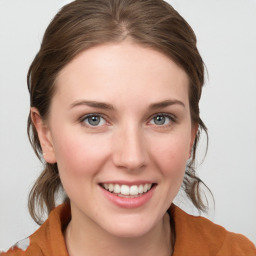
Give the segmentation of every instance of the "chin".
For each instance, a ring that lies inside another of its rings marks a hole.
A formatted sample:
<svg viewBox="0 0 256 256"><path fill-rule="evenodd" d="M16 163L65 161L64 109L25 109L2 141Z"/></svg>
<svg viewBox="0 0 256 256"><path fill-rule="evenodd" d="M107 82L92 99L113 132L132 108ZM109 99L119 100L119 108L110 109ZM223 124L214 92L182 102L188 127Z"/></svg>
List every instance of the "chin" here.
<svg viewBox="0 0 256 256"><path fill-rule="evenodd" d="M137 216L138 218L134 216L130 216L127 218L119 218L112 221L113 222L110 221L103 227L108 233L116 237L123 238L132 238L141 237L149 233L155 229L157 225L157 221L152 220L151 218L149 219Z"/></svg>

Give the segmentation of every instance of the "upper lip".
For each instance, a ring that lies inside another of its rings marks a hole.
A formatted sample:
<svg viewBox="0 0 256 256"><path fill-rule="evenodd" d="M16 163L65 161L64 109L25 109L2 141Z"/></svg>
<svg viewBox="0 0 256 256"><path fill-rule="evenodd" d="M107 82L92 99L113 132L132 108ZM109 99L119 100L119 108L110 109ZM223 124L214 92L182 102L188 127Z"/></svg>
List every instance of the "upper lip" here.
<svg viewBox="0 0 256 256"><path fill-rule="evenodd" d="M157 184L155 182L143 180L131 181L117 180L113 181L115 180L111 181L106 181L98 183L100 184L113 184L126 185L130 186L135 185L153 184Z"/></svg>

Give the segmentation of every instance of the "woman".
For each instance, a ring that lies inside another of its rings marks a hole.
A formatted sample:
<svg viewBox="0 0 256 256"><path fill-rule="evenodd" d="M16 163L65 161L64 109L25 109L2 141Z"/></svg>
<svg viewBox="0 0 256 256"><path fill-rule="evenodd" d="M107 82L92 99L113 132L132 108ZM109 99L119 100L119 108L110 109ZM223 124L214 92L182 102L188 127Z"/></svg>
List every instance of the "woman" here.
<svg viewBox="0 0 256 256"><path fill-rule="evenodd" d="M231 233L201 217L193 217L185 213L171 203L182 185L194 205L200 210L206 209L199 192L200 179L196 176L193 168L200 131L207 130L199 115L199 102L204 81L204 65L196 47L196 38L191 28L181 16L168 4L159 0L113 0L85 1L79 0L65 6L55 17L47 29L39 52L32 63L28 75L28 84L31 100L31 110L28 121L28 130L32 144L38 157L45 163L45 168L30 194L29 206L32 217L39 223L43 223L39 212L43 213L45 206L50 214L48 220L30 237L10 249L7 255L170 255L256 255L255 247L245 237ZM63 189L66 193L65 202L56 208L56 194Z"/></svg>

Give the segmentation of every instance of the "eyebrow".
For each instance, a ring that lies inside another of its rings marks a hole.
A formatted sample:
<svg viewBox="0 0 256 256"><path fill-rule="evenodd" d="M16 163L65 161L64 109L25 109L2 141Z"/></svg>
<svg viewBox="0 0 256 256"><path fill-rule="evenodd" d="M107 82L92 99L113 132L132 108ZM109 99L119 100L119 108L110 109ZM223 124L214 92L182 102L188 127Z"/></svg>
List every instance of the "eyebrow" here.
<svg viewBox="0 0 256 256"><path fill-rule="evenodd" d="M164 108L172 105L176 105L176 104L181 106L184 107L185 107L185 104L181 101L175 99L173 100L166 100L159 102L150 104L149 108L152 109Z"/></svg>
<svg viewBox="0 0 256 256"><path fill-rule="evenodd" d="M101 109L110 110L115 110L114 106L111 104L102 102L92 101L82 100L78 100L71 104L70 109L75 107L84 105L87 106ZM184 103L180 101L175 99L176 100L166 100L159 102L150 104L149 109L155 109L164 108L173 105L179 105L185 107L185 105Z"/></svg>
<svg viewBox="0 0 256 256"><path fill-rule="evenodd" d="M83 105L96 108L110 110L114 110L114 109L113 105L107 103L94 101L80 100L79 101L75 101L75 102L71 104L70 108L72 108Z"/></svg>

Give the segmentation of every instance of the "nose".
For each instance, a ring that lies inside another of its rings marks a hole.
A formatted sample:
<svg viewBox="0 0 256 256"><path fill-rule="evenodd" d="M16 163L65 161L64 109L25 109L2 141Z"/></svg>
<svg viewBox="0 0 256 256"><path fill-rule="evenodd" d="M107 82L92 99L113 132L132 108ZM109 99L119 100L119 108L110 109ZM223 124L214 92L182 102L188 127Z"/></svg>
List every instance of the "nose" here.
<svg viewBox="0 0 256 256"><path fill-rule="evenodd" d="M127 127L124 129L120 129L120 131L115 134L113 144L112 143L113 149L112 156L115 166L129 170L138 170L142 168L146 165L146 146L143 137L142 132L138 128L132 127Z"/></svg>

